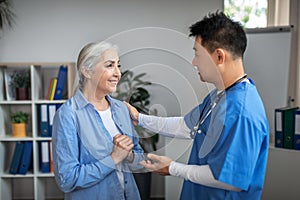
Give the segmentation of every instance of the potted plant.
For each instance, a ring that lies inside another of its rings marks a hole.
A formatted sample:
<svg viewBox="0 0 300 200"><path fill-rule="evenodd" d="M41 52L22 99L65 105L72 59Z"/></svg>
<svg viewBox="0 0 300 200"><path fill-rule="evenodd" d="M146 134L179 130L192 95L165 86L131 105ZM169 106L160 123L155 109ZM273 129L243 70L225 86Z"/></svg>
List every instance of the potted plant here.
<svg viewBox="0 0 300 200"><path fill-rule="evenodd" d="M156 109L150 112L148 106L150 103L150 95L148 91L145 87L150 85L153 83L146 81L142 80L146 73L142 73L134 75L133 71L127 70L122 73L122 77L118 84L116 92L112 96L120 100L129 102L132 105L141 113L152 114L156 115ZM156 144L158 141L158 134L155 134L141 127L137 126L135 128L139 136L139 142L142 148L144 149L145 153L148 153L156 150ZM150 199L151 183L151 172L138 172L133 174L139 190L142 199Z"/></svg>
<svg viewBox="0 0 300 200"><path fill-rule="evenodd" d="M131 70L127 70L122 73L122 77L118 84L116 92L112 96L122 101L128 102L137 109L140 113L156 115L156 109L150 112L148 107L150 103L150 95L148 91L145 87L151 85L151 82L142 80L146 73L142 73L135 75ZM148 153L156 150L156 144L158 141L158 134L154 134L141 127L136 126L136 130L140 137L140 143L144 150Z"/></svg>
<svg viewBox="0 0 300 200"><path fill-rule="evenodd" d="M15 14L14 12L13 12L11 0L0 0L0 30L2 30L3 29L5 25L9 27L12 27L12 25L15 21L14 22Z"/></svg>
<svg viewBox="0 0 300 200"><path fill-rule="evenodd" d="M16 100L28 100L29 98L30 78L29 71L29 70L15 70L11 75L11 79L10 84L14 89L15 87L16 95Z"/></svg>
<svg viewBox="0 0 300 200"><path fill-rule="evenodd" d="M26 137L26 125L28 120L29 114L25 112L20 111L13 113L11 116L12 129L12 133L13 137Z"/></svg>

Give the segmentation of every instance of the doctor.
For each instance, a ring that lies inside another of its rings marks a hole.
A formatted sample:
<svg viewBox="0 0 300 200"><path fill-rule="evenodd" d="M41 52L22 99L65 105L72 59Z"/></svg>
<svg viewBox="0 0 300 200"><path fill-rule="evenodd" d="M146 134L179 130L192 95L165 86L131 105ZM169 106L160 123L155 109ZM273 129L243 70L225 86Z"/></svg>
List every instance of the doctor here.
<svg viewBox="0 0 300 200"><path fill-rule="evenodd" d="M143 166L162 175L170 175L185 179L181 193L181 199L247 199L251 200L260 198L262 192L267 162L269 134L269 128L263 104L253 81L245 74L243 64L243 56L247 43L246 35L240 24L231 20L222 12L217 12L208 15L190 27L190 35L195 37L194 48L195 55L192 64L197 67L200 80L206 82L214 84L216 88L211 93L207 95L203 102L183 117L169 117L165 118L141 114L133 107L127 104L134 122L143 127L160 134L172 137L194 139L193 145L189 159L188 164L179 163L167 157L148 154L149 160L141 162Z"/></svg>

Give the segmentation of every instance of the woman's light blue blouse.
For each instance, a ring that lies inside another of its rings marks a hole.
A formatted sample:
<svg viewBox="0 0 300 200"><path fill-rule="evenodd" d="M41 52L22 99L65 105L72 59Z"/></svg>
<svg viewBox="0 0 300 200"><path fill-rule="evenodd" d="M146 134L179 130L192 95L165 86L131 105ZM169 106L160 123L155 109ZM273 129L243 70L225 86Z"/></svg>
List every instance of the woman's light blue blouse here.
<svg viewBox="0 0 300 200"><path fill-rule="evenodd" d="M123 190L118 178L115 166L110 154L113 148L112 138L104 126L99 114L92 104L87 101L79 89L75 95L66 102L59 108L54 117L52 142L53 148L53 164L57 183L59 187L65 194L65 199L125 199L140 199L138 190L131 171L142 167L139 163L143 158L143 151L138 142L138 137L132 124L128 110L124 103L108 96L106 97L110 104L112 113L112 117L120 132L130 137L134 144L133 153L134 151L134 160L131 164L127 161L122 162L125 190Z"/></svg>

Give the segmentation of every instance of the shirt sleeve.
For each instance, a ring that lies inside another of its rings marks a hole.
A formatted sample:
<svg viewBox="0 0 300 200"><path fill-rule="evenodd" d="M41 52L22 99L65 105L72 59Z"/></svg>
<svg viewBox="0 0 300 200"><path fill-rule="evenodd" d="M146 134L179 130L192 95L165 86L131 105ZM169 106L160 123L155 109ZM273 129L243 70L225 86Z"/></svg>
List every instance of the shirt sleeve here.
<svg viewBox="0 0 300 200"><path fill-rule="evenodd" d="M183 117L161 117L153 116L149 115L139 114L139 125L151 131L164 135L164 136L173 137L185 139L190 139L190 130L186 125Z"/></svg>
<svg viewBox="0 0 300 200"><path fill-rule="evenodd" d="M215 179L213 175L209 166L210 165L188 165L172 161L170 165L169 170L170 174L173 176L179 177L192 182L195 183L207 186L226 190L239 191L241 190L235 187L221 182Z"/></svg>
<svg viewBox="0 0 300 200"><path fill-rule="evenodd" d="M126 161L126 162L130 169L134 171L135 170L142 169L143 167L140 163L143 159L144 161L144 151L139 144L139 140L138 137L135 137L133 136L132 139L134 146L132 150L134 158L132 162ZM133 135L137 135L137 134L133 126L132 127L132 132L134 133Z"/></svg>
<svg viewBox="0 0 300 200"><path fill-rule="evenodd" d="M65 108L57 111L54 118L53 127L53 135L52 139L53 143L53 161L55 176L58 185L62 191L66 192L70 192L78 188L86 188L91 186L103 179L115 169L114 163L110 155L107 156L100 160L96 160L92 162L84 164L81 164L79 159L80 145L80 141L78 140L76 126L77 125L71 110Z"/></svg>

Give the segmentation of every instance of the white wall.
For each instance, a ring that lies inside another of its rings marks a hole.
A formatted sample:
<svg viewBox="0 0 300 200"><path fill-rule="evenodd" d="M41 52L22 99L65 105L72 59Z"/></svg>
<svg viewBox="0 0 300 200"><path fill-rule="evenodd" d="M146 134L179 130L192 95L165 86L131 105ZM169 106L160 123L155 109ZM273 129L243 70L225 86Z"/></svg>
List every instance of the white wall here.
<svg viewBox="0 0 300 200"><path fill-rule="evenodd" d="M151 26L155 26L173 29L187 34L189 25L200 18L206 13L220 8L222 4L220 0L190 0L186 1L176 0L170 1L166 0L156 1L126 0L120 1L112 0L108 1L90 0L86 1L76 0L13 0L15 11L17 15L16 24L12 30L8 30L1 34L0 47L0 61L10 62L37 61L75 61L79 50L86 42L102 40L120 32L140 27Z"/></svg>
<svg viewBox="0 0 300 200"><path fill-rule="evenodd" d="M192 46L192 41L188 39L189 26L203 17L206 13L223 9L223 0L189 0L185 1L177 0L147 0L123 0L118 1L112 0L108 1L90 0L86 1L78 0L13 0L15 11L17 16L16 23L13 28L0 33L0 62L76 62L77 55L82 46L89 42L109 39L120 46L120 56L124 69L147 72L147 78L154 83L157 90L152 90L152 106L160 109L161 115L182 115L186 113L199 102L208 91L210 86L205 84L199 84L198 77L190 63L193 55ZM160 149L159 153L168 155L175 159L186 160L189 154L188 147L189 143L167 140L167 142L159 145ZM167 199L178 199L182 180L168 176L166 183L166 191ZM162 178L155 177L156 181L153 185L152 196L157 197L164 195L164 185L159 184L164 182Z"/></svg>
<svg viewBox="0 0 300 200"><path fill-rule="evenodd" d="M266 113L269 123L270 133L270 137L274 138L274 109L287 106L289 97L288 92L289 83L290 61L291 37L292 35L290 27L272 27L270 28L249 30L247 34L248 42L247 48L244 57L244 61L245 71L249 77L253 79L256 85L264 104Z"/></svg>

